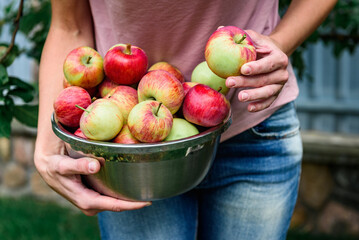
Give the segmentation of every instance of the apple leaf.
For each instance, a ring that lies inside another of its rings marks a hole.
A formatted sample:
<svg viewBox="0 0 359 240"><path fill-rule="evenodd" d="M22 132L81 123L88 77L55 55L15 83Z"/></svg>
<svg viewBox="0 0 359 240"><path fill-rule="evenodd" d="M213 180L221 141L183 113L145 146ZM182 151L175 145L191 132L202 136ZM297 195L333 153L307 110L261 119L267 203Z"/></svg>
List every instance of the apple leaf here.
<svg viewBox="0 0 359 240"><path fill-rule="evenodd" d="M14 96L21 98L23 101L27 103L33 100L34 98L32 91L27 90L19 88L14 88L16 89L10 90L8 94Z"/></svg>
<svg viewBox="0 0 359 240"><path fill-rule="evenodd" d="M37 127L38 115L38 105L19 105L14 107L14 117L20 122L30 127L34 127L35 128Z"/></svg>
<svg viewBox="0 0 359 240"><path fill-rule="evenodd" d="M4 137L9 138L11 133L11 122L13 115L13 113L12 108L6 105L0 105L0 137Z"/></svg>
<svg viewBox="0 0 359 240"><path fill-rule="evenodd" d="M8 76L7 71L4 65L0 64L0 85L4 85L5 84L9 81L9 77Z"/></svg>

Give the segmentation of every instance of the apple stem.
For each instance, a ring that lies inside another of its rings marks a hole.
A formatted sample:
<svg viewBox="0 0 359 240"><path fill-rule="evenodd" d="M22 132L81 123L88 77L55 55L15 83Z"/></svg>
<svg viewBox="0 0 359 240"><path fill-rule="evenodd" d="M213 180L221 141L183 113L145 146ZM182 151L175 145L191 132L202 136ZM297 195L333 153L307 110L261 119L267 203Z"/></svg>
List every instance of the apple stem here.
<svg viewBox="0 0 359 240"><path fill-rule="evenodd" d="M155 114L157 117L158 115L158 113L160 108L162 104L162 102L160 102L160 103Z"/></svg>
<svg viewBox="0 0 359 240"><path fill-rule="evenodd" d="M91 102L93 102L97 100L97 98L96 97L92 97Z"/></svg>
<svg viewBox="0 0 359 240"><path fill-rule="evenodd" d="M89 56L87 60L86 64L89 64L91 59L92 59L92 56Z"/></svg>
<svg viewBox="0 0 359 240"><path fill-rule="evenodd" d="M126 49L125 47L124 53L128 55L131 55L132 51L131 53L131 44L126 44Z"/></svg>
<svg viewBox="0 0 359 240"><path fill-rule="evenodd" d="M247 34L243 34L241 38L242 39L240 39L237 41L236 42L237 44L241 44L243 40L245 40L247 36L245 35Z"/></svg>
<svg viewBox="0 0 359 240"><path fill-rule="evenodd" d="M87 112L88 113L90 113L90 111L76 104L75 106L80 109Z"/></svg>
<svg viewBox="0 0 359 240"><path fill-rule="evenodd" d="M223 87L219 87L217 91L220 92L221 92L222 88Z"/></svg>

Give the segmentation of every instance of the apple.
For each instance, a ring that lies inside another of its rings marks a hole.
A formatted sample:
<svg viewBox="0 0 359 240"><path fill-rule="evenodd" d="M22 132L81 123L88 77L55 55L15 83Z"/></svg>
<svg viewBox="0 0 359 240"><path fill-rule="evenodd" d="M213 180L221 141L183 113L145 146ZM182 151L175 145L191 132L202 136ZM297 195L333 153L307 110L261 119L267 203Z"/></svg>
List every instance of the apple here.
<svg viewBox="0 0 359 240"><path fill-rule="evenodd" d="M122 129L118 135L112 140L112 142L124 144L133 144L140 143L140 141L135 138L131 133L127 124L125 125L124 125Z"/></svg>
<svg viewBox="0 0 359 240"><path fill-rule="evenodd" d="M105 97L107 99L116 103L120 110L122 114L124 121L124 125L127 121L127 119L130 112L135 105L138 104L138 97L137 90L131 87L123 85L120 85L111 90Z"/></svg>
<svg viewBox="0 0 359 240"><path fill-rule="evenodd" d="M102 98L106 96L111 90L120 85L112 81L107 77L105 77L105 78L100 84L98 87L98 95Z"/></svg>
<svg viewBox="0 0 359 240"><path fill-rule="evenodd" d="M256 50L252 40L248 34L243 30L237 27L233 26L226 26L216 30L210 37L206 45L205 50L205 58L208 65L211 70L217 75L222 78L226 78L232 76L239 76L241 73L241 68L245 63L256 60Z"/></svg>
<svg viewBox="0 0 359 240"><path fill-rule="evenodd" d="M91 95L89 96L94 97L97 93L97 87L93 87L91 88L87 88L89 89L83 88ZM66 79L67 78L63 78L63 88L66 88L72 86Z"/></svg>
<svg viewBox="0 0 359 240"><path fill-rule="evenodd" d="M75 136L76 134L76 136L84 139L88 139L87 138L83 133L79 127L74 133Z"/></svg>
<svg viewBox="0 0 359 240"><path fill-rule="evenodd" d="M198 84L189 90L184 100L183 105L183 114L185 119L190 122L204 127L210 127L215 126L223 122L224 119L228 116L230 109L230 103L223 94L203 84Z"/></svg>
<svg viewBox="0 0 359 240"><path fill-rule="evenodd" d="M79 126L80 119L83 111L75 106L78 105L83 108L87 108L91 103L91 97L88 92L84 89L80 87L75 86L71 86L62 90L56 98L53 105L54 110L57 120L65 126L76 128Z"/></svg>
<svg viewBox="0 0 359 240"><path fill-rule="evenodd" d="M81 117L80 122L80 126L81 130L86 137L93 140L105 141L113 139L119 133L122 128L123 124L123 118L120 110L116 104L108 99L98 99L88 106L84 111Z"/></svg>
<svg viewBox="0 0 359 240"><path fill-rule="evenodd" d="M182 85L184 90L185 96L189 90L189 89L198 84L200 83L194 82L186 82L182 83Z"/></svg>
<svg viewBox="0 0 359 240"><path fill-rule="evenodd" d="M170 111L161 103L157 101L151 100L147 100L139 103L132 109L128 117L128 126L132 135L141 142L145 142L149 143L154 142L158 142L162 141L167 137L171 130L173 122L173 117Z"/></svg>
<svg viewBox="0 0 359 240"><path fill-rule="evenodd" d="M63 71L66 78L70 85L74 86L78 86L82 87L86 89L92 88L100 84L104 77L103 63L103 59L99 53L94 49L90 47L84 46L83 47L79 47L71 51L67 56L64 62L63 67Z"/></svg>
<svg viewBox="0 0 359 240"><path fill-rule="evenodd" d="M181 106L184 98L184 92L182 84L171 74L166 71L162 70L154 70L149 72L143 77L139 83L137 91L138 91L138 98L139 102L147 100L154 100L158 101L162 103L169 109L172 114L176 113Z"/></svg>
<svg viewBox="0 0 359 240"><path fill-rule="evenodd" d="M183 83L185 81L184 77L179 69L173 65L167 62L157 62L150 67L148 71L157 70L164 70L174 75L179 81Z"/></svg>
<svg viewBox="0 0 359 240"><path fill-rule="evenodd" d="M173 118L173 125L171 130L169 134L164 140L165 141L169 141L176 140L193 136L199 133L198 129L191 123L181 118Z"/></svg>
<svg viewBox="0 0 359 240"><path fill-rule="evenodd" d="M116 44L109 49L106 54L104 58L104 70L108 78L112 81L118 84L123 85L131 85L136 83L140 81L142 77L146 74L148 66L148 59L146 53L140 48L136 46L131 46L131 44Z"/></svg>
<svg viewBox="0 0 359 240"><path fill-rule="evenodd" d="M191 78L191 82L201 83L206 85L212 88L213 89L218 91L225 95L229 92L229 88L225 85L226 79L220 77L213 73L211 69L208 66L206 61L202 62L196 66L192 73Z"/></svg>

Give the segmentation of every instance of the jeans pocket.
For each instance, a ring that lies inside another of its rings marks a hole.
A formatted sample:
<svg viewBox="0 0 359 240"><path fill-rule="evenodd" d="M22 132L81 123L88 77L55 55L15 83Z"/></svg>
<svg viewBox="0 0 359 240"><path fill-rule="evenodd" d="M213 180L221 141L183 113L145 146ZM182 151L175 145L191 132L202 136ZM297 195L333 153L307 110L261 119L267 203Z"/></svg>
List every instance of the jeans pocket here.
<svg viewBox="0 0 359 240"><path fill-rule="evenodd" d="M293 102L290 102L279 109L268 118L262 122L255 126L251 128L249 132L256 138L267 139L281 139L291 137L299 134L300 126L299 122Z"/></svg>

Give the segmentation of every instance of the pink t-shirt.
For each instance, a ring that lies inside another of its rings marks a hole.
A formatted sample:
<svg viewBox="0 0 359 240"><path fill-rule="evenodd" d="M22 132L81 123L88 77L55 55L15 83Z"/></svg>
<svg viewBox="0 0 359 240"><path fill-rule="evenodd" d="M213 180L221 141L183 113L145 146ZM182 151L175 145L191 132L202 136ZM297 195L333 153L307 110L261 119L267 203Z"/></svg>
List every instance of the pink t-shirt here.
<svg viewBox="0 0 359 240"><path fill-rule="evenodd" d="M192 71L200 62L204 61L204 49L209 36L220 26L233 25L243 29L251 29L266 35L270 34L280 20L278 13L278 0L187 0L178 1L174 0L160 0L152 1L130 0L90 0L91 9L94 23L96 48L103 57L109 48L118 43L128 43L142 48L146 53L149 59L149 65L159 61L166 61L178 67L184 75L186 80L190 81ZM240 103L237 97L240 89L231 89L227 95L231 103L233 122L229 129L222 135L221 142L256 125L268 117L282 105L295 99L299 93L296 79L291 66L289 66L289 79L276 100L268 109L255 113L248 113L247 108L248 103Z"/></svg>

